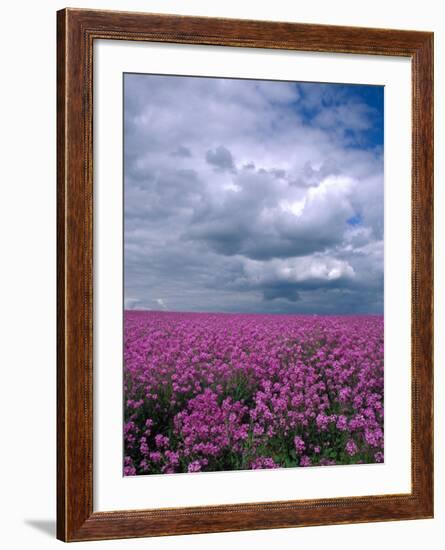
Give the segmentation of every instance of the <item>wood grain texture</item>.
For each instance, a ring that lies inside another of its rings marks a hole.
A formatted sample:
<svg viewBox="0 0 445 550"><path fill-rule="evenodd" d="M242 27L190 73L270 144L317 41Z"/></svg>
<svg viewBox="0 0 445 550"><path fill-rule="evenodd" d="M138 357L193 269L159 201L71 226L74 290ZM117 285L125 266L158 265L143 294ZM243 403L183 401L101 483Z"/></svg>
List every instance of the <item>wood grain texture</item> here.
<svg viewBox="0 0 445 550"><path fill-rule="evenodd" d="M433 516L433 178L433 34L423 32L193 17L67 9L57 14L57 150L58 195L57 236L58 313L57 498L57 537L65 541L105 539L330 524L428 518ZM93 41L99 39L108 39L182 43L410 57L412 64L412 456L412 491L408 494L228 505L158 510L93 512L93 320L93 236L92 91Z"/></svg>

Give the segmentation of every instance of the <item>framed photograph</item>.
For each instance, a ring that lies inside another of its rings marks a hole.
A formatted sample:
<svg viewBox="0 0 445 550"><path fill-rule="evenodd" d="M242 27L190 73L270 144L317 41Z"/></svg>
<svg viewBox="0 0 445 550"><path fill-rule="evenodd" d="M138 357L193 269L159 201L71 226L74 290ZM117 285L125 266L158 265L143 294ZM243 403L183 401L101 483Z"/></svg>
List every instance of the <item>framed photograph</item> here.
<svg viewBox="0 0 445 550"><path fill-rule="evenodd" d="M58 11L58 453L57 538L74 541L426 518L433 517L433 33L424 32L71 9Z"/></svg>

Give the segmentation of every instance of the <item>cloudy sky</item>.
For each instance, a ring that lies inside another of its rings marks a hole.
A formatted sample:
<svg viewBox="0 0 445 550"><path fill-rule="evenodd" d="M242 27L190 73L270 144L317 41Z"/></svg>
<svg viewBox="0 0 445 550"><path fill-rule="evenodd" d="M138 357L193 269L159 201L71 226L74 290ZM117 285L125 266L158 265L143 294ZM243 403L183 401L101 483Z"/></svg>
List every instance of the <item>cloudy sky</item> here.
<svg viewBox="0 0 445 550"><path fill-rule="evenodd" d="M191 77L124 74L124 271L126 308L179 311L213 311L338 314L383 313L383 87Z"/></svg>

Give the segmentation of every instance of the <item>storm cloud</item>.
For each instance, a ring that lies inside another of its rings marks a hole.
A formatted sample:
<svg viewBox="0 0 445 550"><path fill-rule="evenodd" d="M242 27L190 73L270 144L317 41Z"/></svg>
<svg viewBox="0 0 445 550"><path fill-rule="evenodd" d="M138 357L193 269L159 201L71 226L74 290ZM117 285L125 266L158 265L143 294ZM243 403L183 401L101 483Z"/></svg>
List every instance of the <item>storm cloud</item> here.
<svg viewBox="0 0 445 550"><path fill-rule="evenodd" d="M309 313L331 314L382 313L383 307L383 87L130 74L124 75L124 196L125 200L124 241L125 308L182 311L217 311Z"/></svg>

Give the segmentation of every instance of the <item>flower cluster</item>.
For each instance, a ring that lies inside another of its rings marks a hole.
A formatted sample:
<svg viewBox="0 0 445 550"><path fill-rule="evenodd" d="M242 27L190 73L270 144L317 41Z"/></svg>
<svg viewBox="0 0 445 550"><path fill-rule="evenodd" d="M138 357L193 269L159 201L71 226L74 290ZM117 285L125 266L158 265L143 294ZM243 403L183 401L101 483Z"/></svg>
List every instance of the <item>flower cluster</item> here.
<svg viewBox="0 0 445 550"><path fill-rule="evenodd" d="M347 316L339 317L269 315L181 313L125 311L124 372L125 417L124 428L124 475L231 470L383 462L383 316Z"/></svg>

